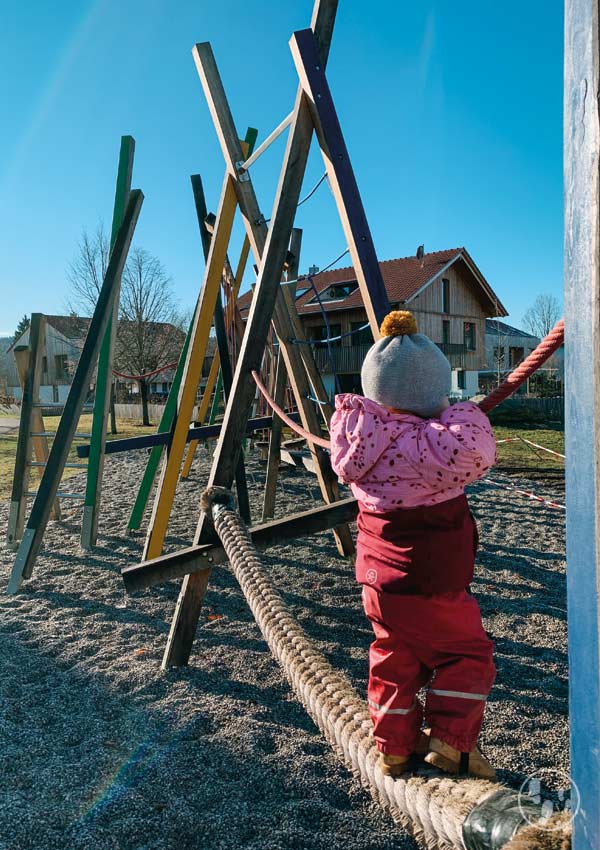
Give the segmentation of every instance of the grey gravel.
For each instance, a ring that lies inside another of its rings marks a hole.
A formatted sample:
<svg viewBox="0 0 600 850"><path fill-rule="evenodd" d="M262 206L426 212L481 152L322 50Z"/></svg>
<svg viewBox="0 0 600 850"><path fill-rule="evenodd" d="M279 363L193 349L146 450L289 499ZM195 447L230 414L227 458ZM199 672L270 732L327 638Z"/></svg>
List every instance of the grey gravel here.
<svg viewBox="0 0 600 850"><path fill-rule="evenodd" d="M179 586L175 581L128 598L119 577L121 568L140 559L143 535L125 536L124 528L146 458L144 453L108 458L98 547L90 554L79 550L79 512L73 508L61 523L50 523L34 575L17 597L0 596L0 850L186 850L190 848L313 848L320 850L408 850L416 845L383 813L340 764L290 691L282 673L270 655L237 584L225 567L214 570L190 666L164 674L159 667ZM482 483L471 487L471 504L480 524L481 546L474 589L496 647L498 679L488 705L482 745L505 781L517 788L527 775L568 769L567 657L563 514ZM365 692L370 629L362 613L351 566L337 557L329 532L273 549L265 557L274 581L298 619L333 664L348 674L361 694ZM188 480L180 484L167 549L188 545L196 524L198 496L207 475L208 457L203 452ZM307 473L285 467L277 504L278 515L309 507L317 497L316 481ZM265 467L253 457L248 468L256 515ZM5 583L15 555L0 548L1 579ZM7 504L0 506L0 536L6 537ZM80 491L85 483L80 476L69 483Z"/></svg>

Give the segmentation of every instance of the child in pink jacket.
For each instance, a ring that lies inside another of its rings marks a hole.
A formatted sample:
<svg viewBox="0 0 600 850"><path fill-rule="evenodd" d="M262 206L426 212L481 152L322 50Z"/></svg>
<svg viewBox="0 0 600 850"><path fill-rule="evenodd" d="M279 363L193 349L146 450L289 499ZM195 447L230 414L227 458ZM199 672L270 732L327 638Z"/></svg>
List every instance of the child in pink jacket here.
<svg viewBox="0 0 600 850"><path fill-rule="evenodd" d="M369 349L361 374L364 397L352 394L338 395L330 428L332 466L342 481L349 484L359 503L356 575L363 588L363 606L376 635L370 649L368 700L383 772L395 776L404 772L413 752L425 753L425 760L443 770L493 779L496 773L476 746L483 719L485 702L494 680L493 645L484 632L477 603L469 592L478 540L477 529L464 492L465 486L484 475L495 461L495 442L489 420L475 403L462 402L449 407L451 367L439 348L418 331L413 315L405 311L394 311L383 321L380 339ZM427 686L424 712L416 693ZM431 731L421 732L424 717Z"/></svg>

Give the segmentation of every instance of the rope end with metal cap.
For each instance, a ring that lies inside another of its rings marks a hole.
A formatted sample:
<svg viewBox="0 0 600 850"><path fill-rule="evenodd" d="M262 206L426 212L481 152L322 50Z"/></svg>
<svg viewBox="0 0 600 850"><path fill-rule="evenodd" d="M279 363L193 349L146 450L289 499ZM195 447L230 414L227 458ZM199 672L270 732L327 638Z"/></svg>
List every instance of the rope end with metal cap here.
<svg viewBox="0 0 600 850"><path fill-rule="evenodd" d="M216 486L211 486L202 492L200 499L200 509L209 516L213 520L222 510L235 510L234 501L231 491L224 487Z"/></svg>

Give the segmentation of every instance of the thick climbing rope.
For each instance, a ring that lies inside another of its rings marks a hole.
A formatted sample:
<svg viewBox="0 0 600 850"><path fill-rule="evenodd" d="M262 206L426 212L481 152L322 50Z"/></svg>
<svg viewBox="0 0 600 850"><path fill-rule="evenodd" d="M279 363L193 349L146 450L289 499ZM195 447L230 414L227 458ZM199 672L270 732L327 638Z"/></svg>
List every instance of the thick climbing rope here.
<svg viewBox="0 0 600 850"><path fill-rule="evenodd" d="M562 318L553 329L527 358L491 393L479 403L480 408L487 413L491 411L521 386L564 342L564 321ZM325 448L329 448L330 444L328 440L311 434L288 418L285 413L275 402L268 393L256 372L251 373L260 391L269 405L280 418L295 432L309 441Z"/></svg>
<svg viewBox="0 0 600 850"><path fill-rule="evenodd" d="M234 510L231 494L225 488L211 487L201 496L201 507L209 516L225 550L234 574L271 651L282 667L294 691L329 743L376 801L427 850L501 850L509 850L513 837L523 825L539 816L540 808L531 803L519 801L517 793L494 783L477 779L459 779L436 775L429 767L416 774L397 779L383 775L378 766L378 752L372 736L372 724L366 702L360 698L347 678L334 669L294 619L279 593L275 590L244 525ZM520 847L550 848L555 845L545 843L545 836L555 834L536 831L543 842Z"/></svg>

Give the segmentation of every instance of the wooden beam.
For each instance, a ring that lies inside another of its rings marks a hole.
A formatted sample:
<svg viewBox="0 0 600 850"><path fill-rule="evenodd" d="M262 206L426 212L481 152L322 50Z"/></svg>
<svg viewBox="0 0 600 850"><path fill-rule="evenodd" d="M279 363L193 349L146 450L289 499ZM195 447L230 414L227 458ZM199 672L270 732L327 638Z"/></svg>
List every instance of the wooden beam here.
<svg viewBox="0 0 600 850"><path fill-rule="evenodd" d="M224 313L221 298L220 286L216 298L214 313L214 327L217 340L222 381L226 396L231 389L232 377L232 370L228 344L228 339ZM200 176L195 174L191 179L197 218L206 261L207 261L210 248L211 235L206 225L207 210L204 192ZM240 454L235 472L236 488L239 511L246 524L251 523L250 507L243 454ZM225 264L229 269L229 263L226 255Z"/></svg>
<svg viewBox="0 0 600 850"><path fill-rule="evenodd" d="M107 424L110 407L112 384L112 370L118 322L120 287L120 279L115 282L115 295L112 315L102 342L96 373L96 382L91 434L91 449L87 468L86 487L81 530L81 546L85 549L92 549L96 544L104 465L104 447L106 442ZM110 250L112 251L118 232L123 220L131 186L135 145L134 139L130 136L122 136L121 141L111 231Z"/></svg>
<svg viewBox="0 0 600 850"><path fill-rule="evenodd" d="M139 190L133 190L130 194L125 216L111 255L108 267L63 411L36 496L34 500L21 543L16 557L7 592L12 595L17 592L24 577L30 577L41 544L52 506L57 494L62 474L85 401L104 335L111 317L117 282L120 278L143 201L143 193Z"/></svg>
<svg viewBox="0 0 600 850"><path fill-rule="evenodd" d="M325 72L325 68L319 57L318 46L311 29L306 29L294 33L290 42L291 50L301 83L309 101L331 188L338 210L374 339L379 339L379 325L390 310L390 306L365 212Z"/></svg>
<svg viewBox="0 0 600 850"><path fill-rule="evenodd" d="M180 471L189 425L191 421L204 358L213 321L214 312L236 208L234 181L227 173L224 181L217 216L217 224L212 238L201 291L194 318L194 326L187 355L178 402L178 406L169 453L164 461L160 479L158 484L144 551L144 560L158 556L162 550Z"/></svg>
<svg viewBox="0 0 600 850"><path fill-rule="evenodd" d="M228 560L219 542L194 546L161 556L155 559L125 567L122 571L122 577L127 591L131 592L150 587L163 582L204 571L214 565L224 563ZM355 499L350 498L249 528L254 545L262 550L287 540L309 536L355 520L358 512L358 505Z"/></svg>
<svg viewBox="0 0 600 850"><path fill-rule="evenodd" d="M105 454L113 454L156 447L169 446L171 439L171 432L157 432L157 433L113 440L107 440L105 448ZM216 424L189 428L186 437L186 442L196 441L219 436L221 429L221 423ZM259 430L270 429L273 421L273 417L267 416L248 420L246 427L246 435L252 434ZM89 457L90 444L77 445L77 455L81 458ZM289 417L295 421L299 421L299 414L290 412Z"/></svg>
<svg viewBox="0 0 600 850"><path fill-rule="evenodd" d="M46 324L44 315L34 312L31 317L29 331L29 347L28 368L24 373L22 364L18 374L25 379L22 383L22 397L19 429L15 459L7 533L7 542L11 548L16 547L23 535L27 505L31 467L32 441L32 431L43 431L43 420L40 409L35 406L39 400L39 391ZM41 418L42 428L38 427Z"/></svg>
<svg viewBox="0 0 600 850"><path fill-rule="evenodd" d="M299 200L313 128L308 106L300 89L297 95L271 220L271 228L267 231L250 179L235 181L238 202L253 251L260 264L259 274L223 424L223 430L215 451L209 483L230 487L242 442L244 422L248 419L255 393L252 371L259 369L280 286L280 277L286 256L297 204ZM237 175L237 163L243 162L237 134L221 81L209 45L196 45L193 53L228 168L232 175ZM163 661L163 666L186 664L191 651L206 585L189 574L183 582ZM337 8L337 0L316 0L311 25L318 39L321 61L326 64ZM202 521L198 527L194 543L202 542L204 527Z"/></svg>
<svg viewBox="0 0 600 850"><path fill-rule="evenodd" d="M49 446L42 413L39 407L33 406L31 413L31 440L38 467L39 479L43 477L43 468L47 461L49 453ZM19 346L13 349L20 384L23 389L26 383L29 366L31 359L31 350ZM51 513L51 518L58 521L61 517L60 501L58 498L54 501ZM40 344L37 356L41 359L45 351L45 326L40 338ZM35 401L40 401L38 396Z"/></svg>
<svg viewBox="0 0 600 850"><path fill-rule="evenodd" d="M600 81L599 19L600 11L598 0L567 0L565 24L565 134L564 141L565 253L565 386L567 587L571 764L572 787L576 788L580 797L580 810L573 818L572 850L587 850L600 847L600 448L600 179L598 165L600 157L600 121L597 95Z"/></svg>

